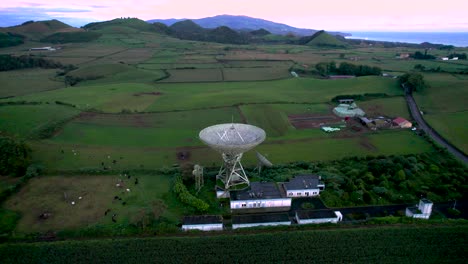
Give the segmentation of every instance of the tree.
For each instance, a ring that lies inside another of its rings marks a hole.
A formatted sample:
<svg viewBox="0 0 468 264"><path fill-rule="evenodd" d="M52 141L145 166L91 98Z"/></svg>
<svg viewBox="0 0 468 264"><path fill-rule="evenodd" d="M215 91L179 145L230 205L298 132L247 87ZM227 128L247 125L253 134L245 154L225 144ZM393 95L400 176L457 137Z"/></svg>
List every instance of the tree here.
<svg viewBox="0 0 468 264"><path fill-rule="evenodd" d="M0 137L0 175L10 175L21 176L25 173L27 168L31 162L31 151L29 147L23 142L19 141L6 137Z"/></svg>
<svg viewBox="0 0 468 264"><path fill-rule="evenodd" d="M423 76L419 73L405 73L405 74L399 77L399 81L400 85L401 85L408 89L408 92L411 93L414 91L420 91L425 88L427 88L427 85L424 80Z"/></svg>

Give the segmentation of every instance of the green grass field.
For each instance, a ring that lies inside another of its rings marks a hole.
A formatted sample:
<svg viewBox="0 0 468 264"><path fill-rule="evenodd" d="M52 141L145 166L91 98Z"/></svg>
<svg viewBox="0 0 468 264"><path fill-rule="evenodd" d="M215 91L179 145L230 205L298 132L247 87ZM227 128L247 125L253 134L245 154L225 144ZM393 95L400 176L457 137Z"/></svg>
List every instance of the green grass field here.
<svg viewBox="0 0 468 264"><path fill-rule="evenodd" d="M444 136L444 138L464 152L468 154L468 141L466 137L468 134L468 126L465 124L468 120L467 115L467 111L462 112L448 113L433 114L429 114L424 116L425 120L439 133Z"/></svg>
<svg viewBox="0 0 468 264"><path fill-rule="evenodd" d="M25 69L23 70L16 70L12 71L0 72L0 81L1 85L0 94L0 98L5 97L14 96L18 96L35 93L43 91L58 89L66 87L63 81L59 81L54 79L56 70L52 69Z"/></svg>
<svg viewBox="0 0 468 264"><path fill-rule="evenodd" d="M239 123L240 119L237 109L233 108L222 108L214 110L204 110L150 114L98 115L89 114L66 125L60 133L51 140L55 143L71 143L83 145L127 147L158 147L193 146L202 145L198 138L198 132L202 129L212 124L234 121Z"/></svg>
<svg viewBox="0 0 468 264"><path fill-rule="evenodd" d="M179 221L183 207L168 208L160 203L164 198L171 202L170 183L170 177L162 175L132 175L130 179L122 175L90 176L85 175L73 176L56 175L31 180L20 193L7 201L4 207L19 212L22 216L15 231L23 233L54 231L59 231L64 229L81 228L96 225L110 226L119 224L137 222L142 212L157 210L153 206L165 207L169 210L163 209L161 215L168 217L173 221ZM39 219L38 216L43 213L49 213L52 215L47 219ZM113 223L111 218L115 213L117 222ZM119 182L124 187L115 187ZM118 195L122 200L114 199ZM109 209L109 213L105 216L105 211ZM139 184L134 184L137 177ZM127 187L131 191L126 191Z"/></svg>
<svg viewBox="0 0 468 264"><path fill-rule="evenodd" d="M438 132L450 142L466 153L468 153L468 138L465 136L467 131L465 125L468 120L467 114L468 108L466 102L466 95L468 92L468 87L465 80L456 77L458 76L443 74L425 74L424 76L430 87L420 92L415 93L414 96L420 108L424 113L425 120Z"/></svg>
<svg viewBox="0 0 468 264"><path fill-rule="evenodd" d="M83 86L69 87L66 89L62 89L44 92L26 96L18 97L8 100L11 101L17 101L21 100L32 101L49 102L60 101L76 105L80 109L88 109L93 108L107 112L120 112L125 109L132 111L136 110L140 111L144 110L154 103L160 97L151 93L159 91L153 86L144 84L132 83L114 84Z"/></svg>
<svg viewBox="0 0 468 264"><path fill-rule="evenodd" d="M358 106L365 112L367 116L375 117L380 116L387 116L392 118L397 117L402 117L406 119L411 119L407 105L404 97L393 97L391 98L375 99L361 102L357 102Z"/></svg>
<svg viewBox="0 0 468 264"><path fill-rule="evenodd" d="M229 106L238 104L261 103L320 103L329 102L335 95L343 94L386 93L390 95L397 95L402 94L395 80L386 78L372 77L363 77L351 79L334 81L300 78L275 81L253 82L235 82L188 84L171 84L157 85L165 95L160 97L157 101L146 110L151 111L186 110L208 107ZM173 104L177 100L177 105Z"/></svg>
<svg viewBox="0 0 468 264"><path fill-rule="evenodd" d="M0 123L1 131L11 135L15 135L22 138L30 136L48 126L73 117L79 114L81 112L73 107L53 104L29 105L12 105L0 106Z"/></svg>

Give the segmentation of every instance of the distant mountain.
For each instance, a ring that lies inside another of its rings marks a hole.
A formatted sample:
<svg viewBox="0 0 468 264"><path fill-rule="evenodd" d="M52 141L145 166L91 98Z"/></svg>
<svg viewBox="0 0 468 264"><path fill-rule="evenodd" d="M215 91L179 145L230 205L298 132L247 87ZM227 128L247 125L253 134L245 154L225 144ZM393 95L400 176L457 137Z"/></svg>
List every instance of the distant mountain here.
<svg viewBox="0 0 468 264"><path fill-rule="evenodd" d="M204 28L214 28L222 26L226 26L232 29L239 30L249 31L263 29L275 34L285 35L289 33L302 36L313 35L318 30L297 28L284 24L274 22L262 19L255 18L244 16L220 15L218 16L210 17L198 19L192 19L193 22ZM169 26L173 24L188 19L154 19L146 21L150 23L158 22L163 23ZM337 35L351 35L346 33L334 32L329 32L330 34Z"/></svg>
<svg viewBox="0 0 468 264"><path fill-rule="evenodd" d="M219 27L212 29L203 28L197 24L190 20L183 20L185 21L180 21L173 24L169 27L169 34L180 39L200 41L205 41L222 43L239 44L244 44L247 40L242 37L240 33L228 27L224 26ZM159 25L159 21L152 25Z"/></svg>

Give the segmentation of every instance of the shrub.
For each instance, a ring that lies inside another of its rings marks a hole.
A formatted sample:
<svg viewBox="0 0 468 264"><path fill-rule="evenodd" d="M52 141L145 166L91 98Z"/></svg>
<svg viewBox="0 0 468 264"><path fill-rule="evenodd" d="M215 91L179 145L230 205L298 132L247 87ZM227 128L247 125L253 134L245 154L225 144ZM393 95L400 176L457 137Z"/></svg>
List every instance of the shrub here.
<svg viewBox="0 0 468 264"><path fill-rule="evenodd" d="M174 184L173 189L174 192L182 203L186 204L194 208L198 211L201 212L205 212L208 210L209 206L207 203L202 200L197 198L191 194L183 183L182 178L180 175L176 175L174 180Z"/></svg>

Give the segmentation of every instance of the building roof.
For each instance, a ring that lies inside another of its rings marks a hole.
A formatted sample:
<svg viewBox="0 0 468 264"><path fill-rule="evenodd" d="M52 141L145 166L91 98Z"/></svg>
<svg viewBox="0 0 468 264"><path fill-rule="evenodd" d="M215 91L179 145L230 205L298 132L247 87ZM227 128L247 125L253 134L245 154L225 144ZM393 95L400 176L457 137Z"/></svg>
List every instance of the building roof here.
<svg viewBox="0 0 468 264"><path fill-rule="evenodd" d="M421 198L423 199L419 200L425 204L432 204L432 201L429 200L425 198Z"/></svg>
<svg viewBox="0 0 468 264"><path fill-rule="evenodd" d="M278 213L276 214L253 214L237 215L233 215L232 218L232 223L235 224L243 224L258 223L262 223L283 222L291 222L287 213Z"/></svg>
<svg viewBox="0 0 468 264"><path fill-rule="evenodd" d="M230 194L231 200L250 200L271 199L275 199L282 198L281 193L275 183L271 182L252 182L249 188L244 190L235 191L231 191Z"/></svg>
<svg viewBox="0 0 468 264"><path fill-rule="evenodd" d="M298 175L293 178L288 182L284 183L284 184L286 191L291 190L315 189L317 189L319 185L320 185L324 184L319 181L320 177L320 176L312 174L308 175Z"/></svg>
<svg viewBox="0 0 468 264"><path fill-rule="evenodd" d="M194 225L213 224L221 224L223 220L222 216L218 215L201 215L197 216L185 216L183 219L183 225Z"/></svg>
<svg viewBox="0 0 468 264"><path fill-rule="evenodd" d="M371 123L372 121L373 120L369 120L367 117L359 117L360 120L365 123Z"/></svg>
<svg viewBox="0 0 468 264"><path fill-rule="evenodd" d="M327 209L323 209L321 210L309 210L297 211L296 213L299 219L315 219L332 218L336 218L337 216L333 210Z"/></svg>
<svg viewBox="0 0 468 264"><path fill-rule="evenodd" d="M416 214L422 214L421 210L417 207L409 207L407 208L411 213Z"/></svg>
<svg viewBox="0 0 468 264"><path fill-rule="evenodd" d="M409 121L401 117L398 117L394 119L393 122L399 125L404 123L409 122Z"/></svg>

